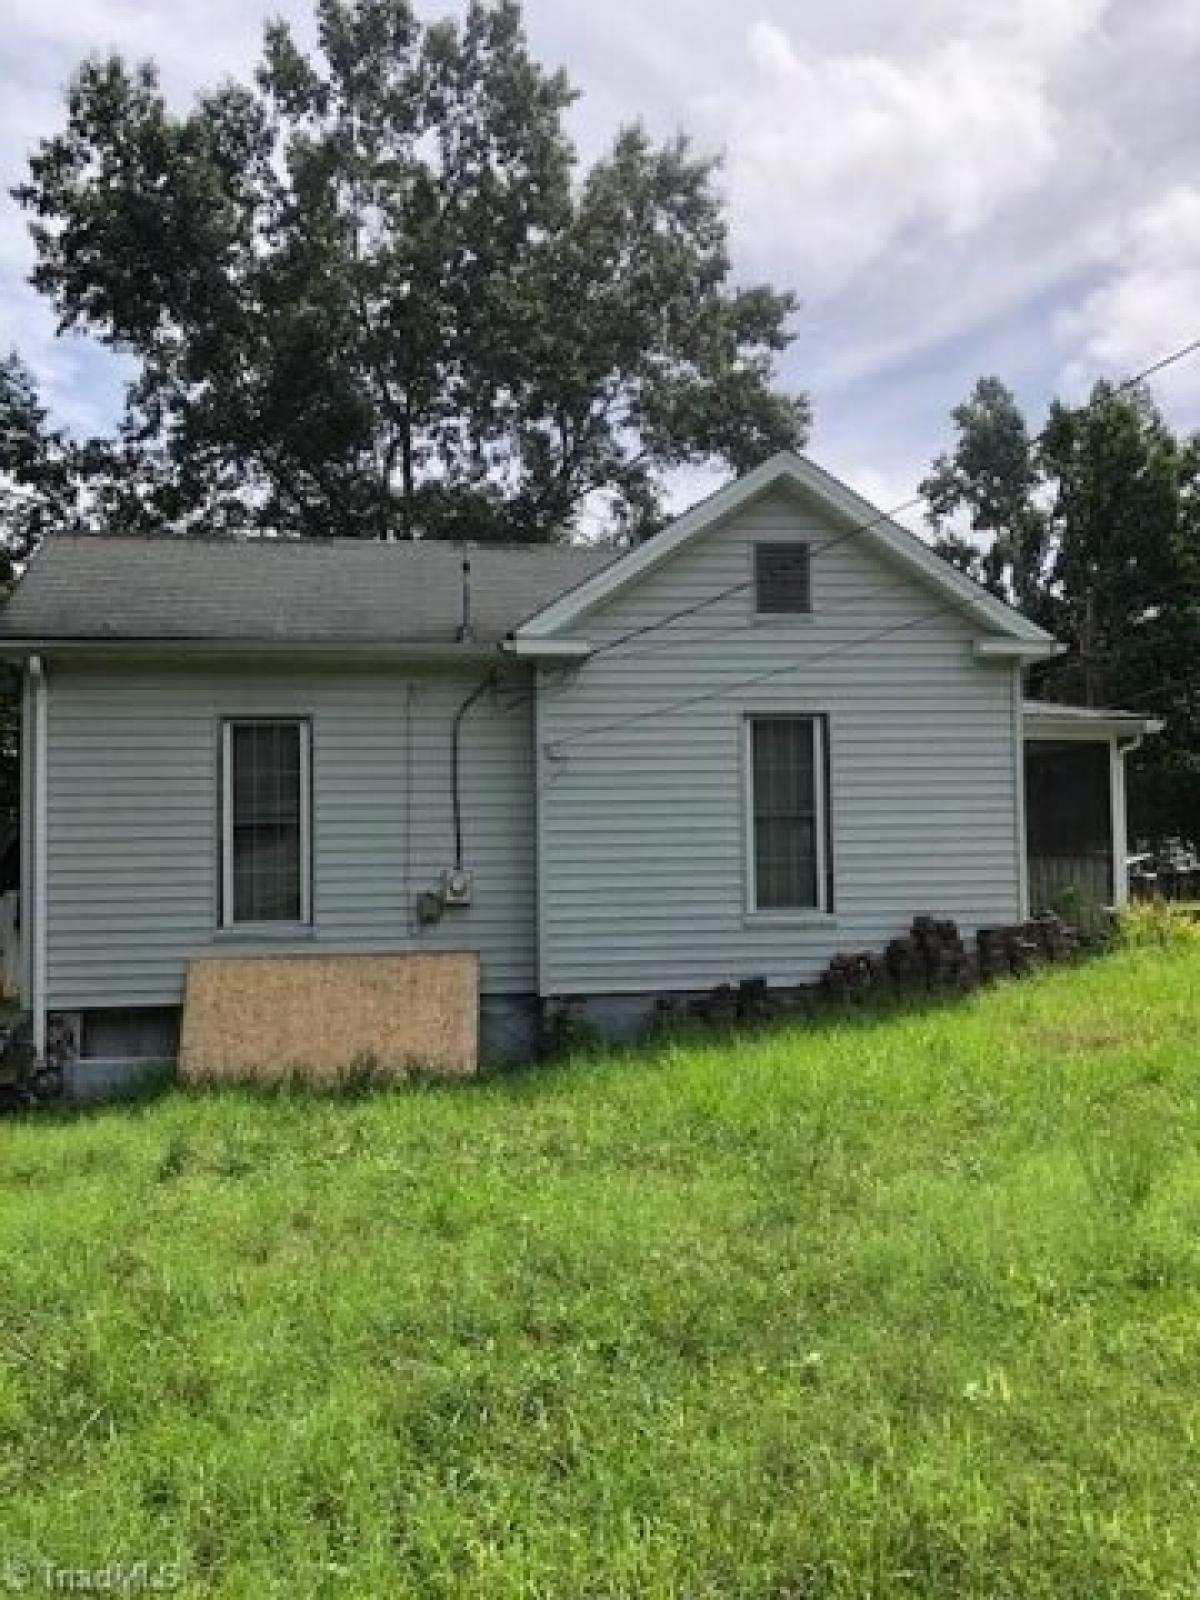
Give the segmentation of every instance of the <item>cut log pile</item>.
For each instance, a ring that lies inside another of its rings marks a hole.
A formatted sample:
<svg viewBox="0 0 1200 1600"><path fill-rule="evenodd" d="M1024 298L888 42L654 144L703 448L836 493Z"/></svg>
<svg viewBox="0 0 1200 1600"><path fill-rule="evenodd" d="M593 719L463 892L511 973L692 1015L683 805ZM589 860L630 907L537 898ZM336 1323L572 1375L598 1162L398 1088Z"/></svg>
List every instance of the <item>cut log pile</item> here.
<svg viewBox="0 0 1200 1600"><path fill-rule="evenodd" d="M769 988L764 978L749 978L737 985L721 984L706 993L693 998L687 1008L688 1015L715 1025L731 1025L738 1022L764 1021L785 1014L793 1014L811 1009L811 991L803 986L787 988Z"/></svg>
<svg viewBox="0 0 1200 1600"><path fill-rule="evenodd" d="M763 979L744 980L738 987L725 984L694 998L687 1009L692 1016L719 1025L808 1012L824 1002L852 1003L885 990L965 991L981 980L1028 973L1041 964L1077 959L1082 947L1079 932L1049 912L1027 922L978 930L975 951L970 950L955 920L917 915L907 933L890 941L882 955L869 949L834 955L817 984L769 988Z"/></svg>
<svg viewBox="0 0 1200 1600"><path fill-rule="evenodd" d="M888 943L885 958L889 975L896 983L931 988L963 988L969 986L977 971L955 921L919 916L914 919L909 934Z"/></svg>
<svg viewBox="0 0 1200 1600"><path fill-rule="evenodd" d="M1055 915L1048 913L1025 923L1005 927L980 929L977 936L979 971L981 977L1024 976L1042 962L1057 962L1076 959L1081 947L1079 933Z"/></svg>
<svg viewBox="0 0 1200 1600"><path fill-rule="evenodd" d="M883 958L869 951L834 955L821 979L821 986L829 995L849 1000L877 990L886 981L887 971Z"/></svg>

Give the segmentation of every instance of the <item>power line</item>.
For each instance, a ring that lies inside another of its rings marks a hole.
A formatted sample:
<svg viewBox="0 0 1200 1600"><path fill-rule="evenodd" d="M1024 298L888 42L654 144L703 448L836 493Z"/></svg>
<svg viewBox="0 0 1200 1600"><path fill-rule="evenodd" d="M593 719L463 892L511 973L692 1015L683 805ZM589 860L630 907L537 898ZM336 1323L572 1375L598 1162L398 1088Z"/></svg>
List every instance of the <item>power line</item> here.
<svg viewBox="0 0 1200 1600"><path fill-rule="evenodd" d="M623 659L640 660L668 653L696 643L702 644L732 638L748 632L759 632L743 619L736 623L703 629L676 636L647 647L623 651ZM822 607L819 614L822 619L851 613L862 603L878 600L878 590L863 590L850 595L846 603ZM725 590L710 598L715 601L750 585L742 583L733 590ZM600 645L595 648L587 659L591 660L604 652L606 646ZM763 639L769 639L771 634L768 626L761 630ZM638 635L653 632L655 625L646 626ZM689 613L700 608L691 606ZM561 687L565 689L570 686L565 682Z"/></svg>
<svg viewBox="0 0 1200 1600"><path fill-rule="evenodd" d="M1149 377L1200 350L1200 336L1114 386L1112 393L1122 393L1132 388Z"/></svg>
<svg viewBox="0 0 1200 1600"><path fill-rule="evenodd" d="M544 748L553 757L553 753L573 744L587 741L599 735L746 690L766 681L806 668L817 662L834 657L848 650L908 631L956 610L955 606L943 605L930 612L883 629L874 630L865 636L765 671L716 689L685 697L591 727L587 727L546 742Z"/></svg>
<svg viewBox="0 0 1200 1600"><path fill-rule="evenodd" d="M927 614L869 633L861 638L754 675L743 680L652 707L591 727L584 727L547 742L544 747L551 759L568 747L641 722L658 718L752 688L762 683L809 667L816 663L923 625L957 609L945 604ZM610 650L635 637L641 637L718 601L721 597L751 586L746 582L714 596L605 643L602 648ZM1115 386L1111 393L1125 392L1152 375L1200 350L1200 338L1193 339ZM819 554L925 500L920 494L812 548L809 555ZM1110 395L1090 401L1075 414L1085 414ZM1046 426L1030 438L1033 445L1041 441L1047 431Z"/></svg>
<svg viewBox="0 0 1200 1600"><path fill-rule="evenodd" d="M677 621L702 611L723 600L753 587L753 580L743 580L715 594L599 644L592 653L593 657L621 647L631 641L662 629ZM889 509L877 512L867 521L857 524L828 540L809 547L810 558L832 548L848 539L896 516L924 502L924 496L917 495Z"/></svg>
<svg viewBox="0 0 1200 1600"><path fill-rule="evenodd" d="M753 580L743 580L715 594L637 628L597 646L593 655L605 653L625 643L704 610L724 599L753 587ZM871 519L824 542L809 547L809 557L820 553L854 534L861 533L923 502L924 496L918 495L887 510L876 513Z"/></svg>
<svg viewBox="0 0 1200 1600"><path fill-rule="evenodd" d="M664 617L630 630L614 639L602 643L592 652L593 656L605 653L641 636L656 631L676 621L697 613L735 594L751 588L751 580L744 580L700 601L671 613Z"/></svg>
<svg viewBox="0 0 1200 1600"><path fill-rule="evenodd" d="M1117 394L1128 392L1149 377L1179 362L1200 351L1200 335L1173 350L1113 386L1108 394L1094 398L1080 407L1072 408L1075 416L1085 415ZM928 497L919 491L915 496L879 514L860 526L847 530L821 545L813 547L811 553L816 554L834 547L845 539L926 502ZM1029 445L1034 446L1044 442L1051 427L1048 422L1029 438Z"/></svg>
<svg viewBox="0 0 1200 1600"><path fill-rule="evenodd" d="M659 630L752 587L752 580L744 580L700 601L630 630L598 645L592 656L610 652L633 640ZM1200 351L1200 336L1184 344L1113 386L1109 394L1091 400L1074 411L1075 416L1084 415L1114 395L1127 392L1149 377ZM864 522L855 524L829 539L808 547L810 559L833 549L851 538L928 502L927 496L919 492L903 501L878 512ZM1028 439L1031 447L1043 442L1049 430L1049 422ZM955 568L985 594L992 594L967 572Z"/></svg>
<svg viewBox="0 0 1200 1600"><path fill-rule="evenodd" d="M862 637L765 671L719 688L684 697L591 727L586 727L547 742L544 747L551 759L568 746L589 741L600 735L734 694L868 644L901 634L957 611L953 605L942 605L929 612L883 629L874 630ZM1171 688L1200 692L1200 680L1170 679L1151 688L1123 698L1127 704L1153 698Z"/></svg>

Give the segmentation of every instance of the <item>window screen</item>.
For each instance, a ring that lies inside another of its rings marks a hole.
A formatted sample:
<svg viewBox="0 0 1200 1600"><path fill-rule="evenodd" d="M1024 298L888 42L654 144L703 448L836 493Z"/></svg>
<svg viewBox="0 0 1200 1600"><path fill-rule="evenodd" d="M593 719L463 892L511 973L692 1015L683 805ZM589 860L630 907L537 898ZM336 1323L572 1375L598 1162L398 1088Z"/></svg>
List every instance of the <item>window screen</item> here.
<svg viewBox="0 0 1200 1600"><path fill-rule="evenodd" d="M810 553L807 543L759 543L754 547L756 611L762 614L784 614L805 613L811 610Z"/></svg>
<svg viewBox="0 0 1200 1600"><path fill-rule="evenodd" d="M824 900L823 769L819 720L813 717L750 718L749 731L751 768L753 885L755 910L821 908Z"/></svg>
<svg viewBox="0 0 1200 1600"><path fill-rule="evenodd" d="M225 724L224 911L226 924L308 921L308 725L301 721L245 721Z"/></svg>

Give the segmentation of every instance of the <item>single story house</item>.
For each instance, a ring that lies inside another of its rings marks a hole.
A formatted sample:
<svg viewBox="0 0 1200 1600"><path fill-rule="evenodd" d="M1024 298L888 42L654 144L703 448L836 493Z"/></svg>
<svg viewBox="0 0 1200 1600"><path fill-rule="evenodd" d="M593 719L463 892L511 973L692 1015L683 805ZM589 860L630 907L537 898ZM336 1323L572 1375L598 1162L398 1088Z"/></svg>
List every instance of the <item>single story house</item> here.
<svg viewBox="0 0 1200 1600"><path fill-rule="evenodd" d="M631 551L563 546L461 547L435 543L80 536L48 538L0 615L0 653L24 662L23 970L39 1048L56 1017L77 1028L84 1086L138 1059L172 1052L188 961L215 952L477 950L485 1050L523 1052L543 1002L571 997L613 1029L642 1017L655 999L754 976L784 985L815 978L835 951L881 946L921 911L958 920L967 929L1019 920L1031 905L1027 765L1038 806L1053 806L1058 782L1090 782L1100 822L1082 842L1106 898L1124 895L1124 753L1149 727L1141 718L1024 703L1023 669L1060 649L1052 639L806 458L783 454L740 478ZM1035 840L1063 873L1072 851L1069 806Z"/></svg>

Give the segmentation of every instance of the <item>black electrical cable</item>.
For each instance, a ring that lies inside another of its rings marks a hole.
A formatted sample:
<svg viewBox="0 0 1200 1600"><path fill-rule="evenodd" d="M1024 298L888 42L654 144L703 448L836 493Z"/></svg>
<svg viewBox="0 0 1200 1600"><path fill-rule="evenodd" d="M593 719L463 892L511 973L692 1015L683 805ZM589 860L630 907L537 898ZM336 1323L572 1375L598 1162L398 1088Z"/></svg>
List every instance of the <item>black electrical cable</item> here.
<svg viewBox="0 0 1200 1600"><path fill-rule="evenodd" d="M454 839L454 862L456 870L460 870L463 864L460 766L461 728L465 717L472 707L496 681L497 675L493 670L463 699L455 714L452 723L452 746L451 750L452 766L451 780Z"/></svg>

